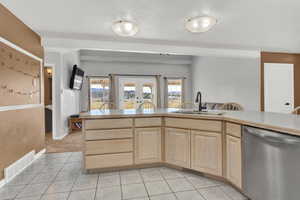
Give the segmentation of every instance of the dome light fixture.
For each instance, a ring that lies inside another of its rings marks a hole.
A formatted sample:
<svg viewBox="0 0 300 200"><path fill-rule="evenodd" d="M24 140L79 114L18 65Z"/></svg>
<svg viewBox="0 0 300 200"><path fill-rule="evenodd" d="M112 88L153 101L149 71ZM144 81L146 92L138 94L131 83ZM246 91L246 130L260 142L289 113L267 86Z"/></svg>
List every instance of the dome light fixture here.
<svg viewBox="0 0 300 200"><path fill-rule="evenodd" d="M186 21L185 28L189 31L193 33L200 33L205 32L209 30L217 23L217 19L211 16L199 16L191 18L190 18Z"/></svg>
<svg viewBox="0 0 300 200"><path fill-rule="evenodd" d="M114 22L112 26L112 29L117 35L126 37L133 36L137 33L139 29L137 24L131 21L123 20L119 20L115 22Z"/></svg>

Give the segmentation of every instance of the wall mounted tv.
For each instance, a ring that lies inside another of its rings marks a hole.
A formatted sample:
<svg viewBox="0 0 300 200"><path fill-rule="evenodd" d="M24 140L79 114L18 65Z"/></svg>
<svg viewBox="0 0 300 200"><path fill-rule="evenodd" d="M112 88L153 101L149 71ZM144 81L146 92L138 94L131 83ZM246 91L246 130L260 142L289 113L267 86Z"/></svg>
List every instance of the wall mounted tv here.
<svg viewBox="0 0 300 200"><path fill-rule="evenodd" d="M77 67L77 65L74 65L73 67L70 83L70 88L76 90L81 90L83 82L84 75L84 71Z"/></svg>

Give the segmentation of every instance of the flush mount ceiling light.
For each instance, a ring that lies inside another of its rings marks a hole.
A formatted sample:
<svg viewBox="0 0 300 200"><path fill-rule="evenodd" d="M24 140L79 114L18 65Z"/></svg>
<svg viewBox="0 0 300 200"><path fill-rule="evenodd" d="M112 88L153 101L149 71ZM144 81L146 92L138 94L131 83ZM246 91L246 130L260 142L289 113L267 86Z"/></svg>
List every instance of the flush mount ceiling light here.
<svg viewBox="0 0 300 200"><path fill-rule="evenodd" d="M124 20L120 20L115 22L114 22L112 26L113 31L118 35L127 37L130 36L134 36L138 31L138 27L136 23L130 21Z"/></svg>
<svg viewBox="0 0 300 200"><path fill-rule="evenodd" d="M194 33L198 33L205 32L209 30L217 23L217 19L211 16L198 16L196 17L195 17L188 19L185 25L186 29L191 32Z"/></svg>

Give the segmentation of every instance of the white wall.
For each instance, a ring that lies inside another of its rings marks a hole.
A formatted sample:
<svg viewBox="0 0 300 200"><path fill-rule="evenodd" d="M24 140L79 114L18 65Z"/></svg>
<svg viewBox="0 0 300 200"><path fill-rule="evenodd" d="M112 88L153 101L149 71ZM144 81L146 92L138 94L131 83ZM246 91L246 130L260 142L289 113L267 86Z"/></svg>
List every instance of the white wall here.
<svg viewBox="0 0 300 200"><path fill-rule="evenodd" d="M136 74L145 75L143 74L152 75L162 75L161 86L161 90L162 96L164 91L163 84L163 77L186 77L186 87L185 92L186 100L190 102L192 94L191 75L191 58L185 57L180 58L177 56L173 58L172 56L165 56L163 58L156 56L144 54L120 53L112 53L108 54L104 52L98 53L98 55L89 55L88 57L84 51L81 55L82 60L80 66L85 72L85 76L106 76L109 74ZM88 86L86 81L82 90L81 99L81 110L88 110ZM163 95L161 98L163 102ZM119 56L124 55L126 56Z"/></svg>
<svg viewBox="0 0 300 200"><path fill-rule="evenodd" d="M79 114L80 96L80 91L76 90L71 90L69 87L73 66L75 64L79 65L80 64L79 55L79 51L72 51L63 54L63 58L62 79L62 116L63 130L65 134L68 133L68 120L69 116L76 114Z"/></svg>
<svg viewBox="0 0 300 200"><path fill-rule="evenodd" d="M69 83L73 65L75 64L79 64L79 51L71 51L69 52L63 52L65 53L57 52L45 52L45 63L54 65L53 77L53 81L55 86L53 89L55 91L55 95L53 105L53 120L55 120L55 127L53 127L53 139L60 139L64 137L64 136L68 134L68 117L73 114L79 114L79 91L69 90Z"/></svg>
<svg viewBox="0 0 300 200"><path fill-rule="evenodd" d="M194 97L197 91L201 91L202 93L204 102L214 102L218 103L231 102L238 102L247 110L259 110L259 67L260 63L259 59L245 58L233 58L211 57L195 57L193 61L192 68L193 92Z"/></svg>

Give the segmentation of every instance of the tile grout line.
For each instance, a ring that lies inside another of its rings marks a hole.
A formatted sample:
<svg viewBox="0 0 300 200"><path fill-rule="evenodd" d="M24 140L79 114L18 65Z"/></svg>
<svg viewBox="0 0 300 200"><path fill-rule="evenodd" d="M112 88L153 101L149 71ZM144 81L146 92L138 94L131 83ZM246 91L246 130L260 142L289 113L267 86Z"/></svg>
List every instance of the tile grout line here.
<svg viewBox="0 0 300 200"><path fill-rule="evenodd" d="M170 190L177 200L178 200L178 198L175 193L172 189L167 181L167 180L163 175L161 171L161 169L159 169L159 171L162 177L168 186ZM168 167L167 169L169 169Z"/></svg>
<svg viewBox="0 0 300 200"><path fill-rule="evenodd" d="M143 176L142 169L146 169L148 168L137 169L137 173L140 177L142 182L141 182L144 186L147 196L143 197L136 197L132 199L141 198L150 198L150 194L146 186L148 182L155 182L164 181L167 185L170 190L170 193L164 193L151 196L158 196L170 194L173 194L177 200L180 198L175 193L192 191L196 191L204 200L209 200L200 193L199 189L212 188L217 188L224 193L224 197L230 200L234 200L234 196L227 194L222 186L229 185L225 184L220 184L216 183L216 185L211 185L199 188L194 185L189 178L188 173L183 171L167 167L160 167L156 168L153 168L153 172L158 172L162 179L158 180L153 180L145 181ZM47 193L50 187L55 181L59 174L64 171L64 168L70 164L74 162L70 160L73 153L70 153L70 155L64 157L55 157L51 158L48 162L52 164L59 164L57 165L53 165L54 170L58 165L58 171L56 168L54 178L49 182L36 183L32 183L34 179L40 175L46 174L50 171L45 170L45 166L47 166L47 161L45 165L43 158L32 163L32 165L37 162L41 161L40 165L36 165L38 170L29 171L28 176L32 175L32 179L28 183L24 184L16 185L10 185L13 187L20 186L24 187L13 197L13 200L17 200L17 196L24 191L27 186L34 184L45 184L46 188L44 192L42 192L40 196L36 196L40 200L46 195L52 195L62 193L68 193L65 200L69 200L72 192L75 191L87 191L93 188L85 188L74 190L76 183L82 173L83 175L82 168L77 175L77 172L75 178L72 174L72 185L70 191L62 192ZM178 179L182 178L187 181L191 185L193 189L178 191L177 192L173 191L168 181L169 180ZM163 174L164 169L174 170L174 173L179 173L184 177L176 177L166 178ZM98 187L100 188L101 184L101 173L98 173L96 187L94 197L93 199L96 200ZM121 199L125 200L124 198L122 186L123 186L121 172L117 171L118 176L120 184ZM22 198L35 198L35 196L21 197ZM60 161L61 158L65 161L56 163L56 161ZM136 184L134 183L128 183L123 185ZM63 180L57 182L63 182L66 180L62 179ZM73 165L69 165L71 166L73 171ZM128 169L123 172L129 171ZM74 169L77 169L75 165ZM195 175L201 177L201 175ZM249 200L246 198L245 196L245 200ZM41 179L42 181L45 179Z"/></svg>
<svg viewBox="0 0 300 200"><path fill-rule="evenodd" d="M199 195L205 200L208 200L197 190L199 189L195 187L189 179L185 176L184 177L192 186Z"/></svg>
<svg viewBox="0 0 300 200"><path fill-rule="evenodd" d="M121 174L119 170L118 173L120 184L121 196L121 200L123 200L123 194L122 183Z"/></svg>
<svg viewBox="0 0 300 200"><path fill-rule="evenodd" d="M15 185L11 185L12 187L19 186L24 186L21 191L17 193L13 199L15 200L20 193L24 191L27 186L31 184L31 181L35 178L40 174L41 174L42 168L39 172L35 173L33 173L32 180L25 184ZM28 168L38 160L38 159L36 160L30 164L27 168ZM9 185L6 186L10 187ZM41 194L41 196L40 199L42 196ZM19 175L21 175L20 173Z"/></svg>
<svg viewBox="0 0 300 200"><path fill-rule="evenodd" d="M63 164L62 168L58 171L55 177L49 185L45 191L42 195L40 199L44 198L42 197L45 196L46 193L50 187L55 181L55 180L60 172L62 171L67 162L67 161L72 154L72 152ZM67 200L68 200L71 193L71 191L67 192L69 193L66 199ZM54 193L52 194L56 194L58 193Z"/></svg>
<svg viewBox="0 0 300 200"><path fill-rule="evenodd" d="M94 198L94 200L96 200L98 188L99 183L100 179L100 173L97 173L98 175L96 187Z"/></svg>
<svg viewBox="0 0 300 200"><path fill-rule="evenodd" d="M145 181L142 175L141 170L142 169L137 170L139 171L139 174L142 180L144 186L147 193L147 196L149 200L150 200L150 195L145 183Z"/></svg>
<svg viewBox="0 0 300 200"><path fill-rule="evenodd" d="M63 165L61 169L56 173L55 177L52 181L44 183L46 184L50 183L49 184L47 188L41 195L39 199L43 199L42 198L45 194L46 192L49 188L51 184L52 184L59 173L63 168L63 167L67 161L67 159L64 163L63 161ZM25 186L15 197L14 200L17 200L17 197L26 187L32 183L31 181L39 175L44 173L43 172L39 172L34 174L36 175L32 177L34 178L27 184ZM31 164L34 164L35 162L39 160L39 159L35 161ZM36 183L39 184L44 184L42 183ZM35 197L33 196L32 196L30 197ZM25 197L23 198L28 198L26 197ZM41 169L40 171L42 171Z"/></svg>

